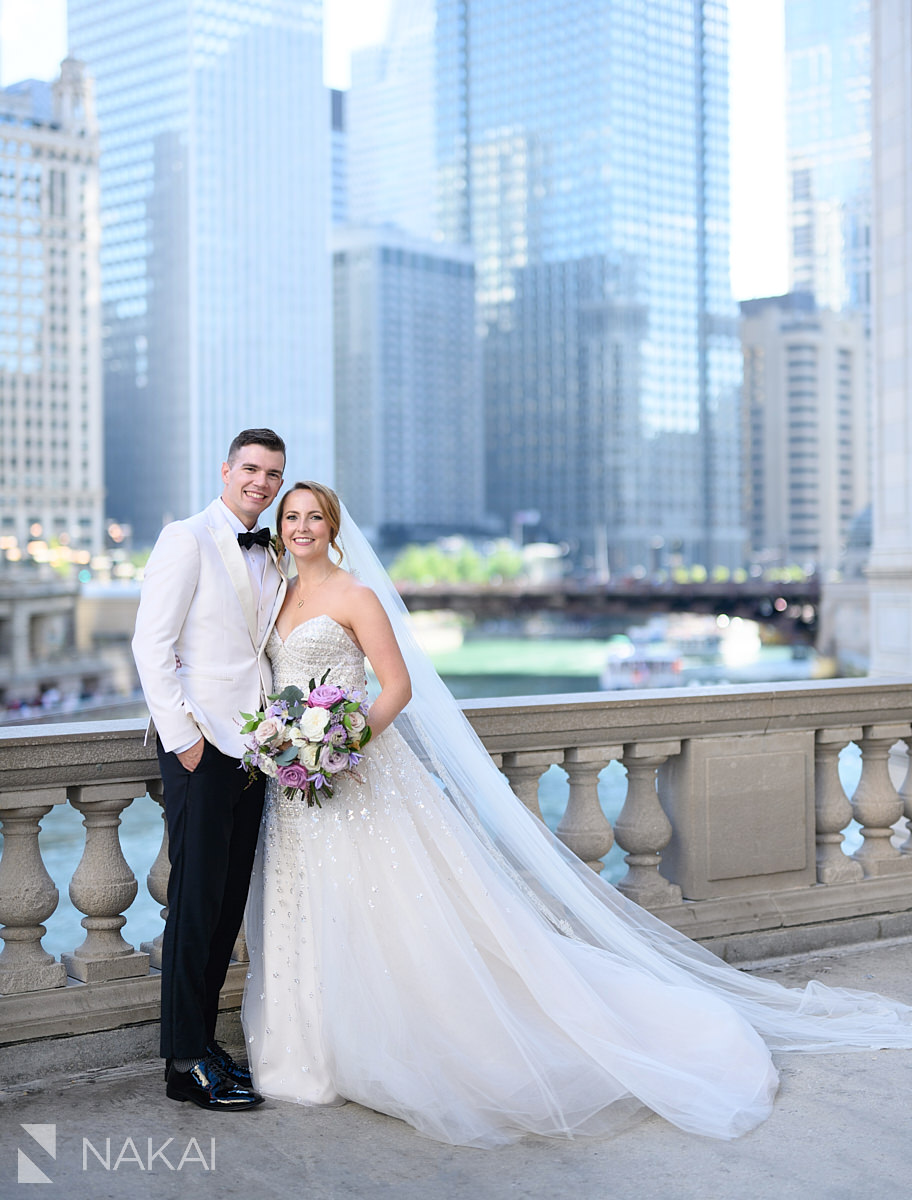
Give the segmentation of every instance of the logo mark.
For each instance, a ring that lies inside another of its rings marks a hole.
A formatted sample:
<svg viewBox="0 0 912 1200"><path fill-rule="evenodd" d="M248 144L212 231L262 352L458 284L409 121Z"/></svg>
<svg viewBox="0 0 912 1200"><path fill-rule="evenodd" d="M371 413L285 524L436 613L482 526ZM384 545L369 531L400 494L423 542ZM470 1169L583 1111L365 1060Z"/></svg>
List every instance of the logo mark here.
<svg viewBox="0 0 912 1200"><path fill-rule="evenodd" d="M21 1124L21 1128L53 1159L56 1160L56 1124ZM18 1183L44 1183L49 1184L53 1182L36 1163L20 1148L18 1152Z"/></svg>

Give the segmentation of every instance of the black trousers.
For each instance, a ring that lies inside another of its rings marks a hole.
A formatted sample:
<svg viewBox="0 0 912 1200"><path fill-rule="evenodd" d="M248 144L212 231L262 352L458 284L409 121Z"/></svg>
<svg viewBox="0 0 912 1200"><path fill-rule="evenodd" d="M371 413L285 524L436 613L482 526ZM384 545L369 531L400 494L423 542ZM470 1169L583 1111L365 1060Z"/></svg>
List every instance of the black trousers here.
<svg viewBox="0 0 912 1200"><path fill-rule="evenodd" d="M206 741L201 761L192 773L183 767L176 755L158 747L169 839L170 875L168 889L169 910L163 937L160 1052L162 1057L187 1059L203 1055L206 1044L214 1038L220 990L226 975L232 949L242 922L264 798L265 780L261 777L252 783L235 758L228 757Z"/></svg>

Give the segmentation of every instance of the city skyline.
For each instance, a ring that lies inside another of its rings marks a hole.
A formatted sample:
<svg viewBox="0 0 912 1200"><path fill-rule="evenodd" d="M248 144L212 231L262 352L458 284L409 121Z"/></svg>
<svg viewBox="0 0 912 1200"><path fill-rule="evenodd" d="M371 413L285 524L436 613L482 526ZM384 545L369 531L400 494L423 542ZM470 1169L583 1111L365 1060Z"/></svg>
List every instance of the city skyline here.
<svg viewBox="0 0 912 1200"><path fill-rule="evenodd" d="M784 3L759 5L753 0L728 0L731 49L731 172L732 228L731 279L734 298L740 300L783 293L788 287L785 117ZM5 85L27 77L53 79L66 52L66 0L0 0L0 35L3 43L0 61L0 79ZM353 50L376 44L384 35L391 0L330 0L324 4L324 79L328 87L347 87L350 81L349 56Z"/></svg>

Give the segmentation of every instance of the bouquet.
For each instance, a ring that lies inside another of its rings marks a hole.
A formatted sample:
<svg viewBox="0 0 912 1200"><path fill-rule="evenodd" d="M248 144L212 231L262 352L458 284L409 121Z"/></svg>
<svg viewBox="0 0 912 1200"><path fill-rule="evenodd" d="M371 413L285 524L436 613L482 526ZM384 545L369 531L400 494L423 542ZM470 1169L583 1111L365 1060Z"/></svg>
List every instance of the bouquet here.
<svg viewBox="0 0 912 1200"><path fill-rule="evenodd" d="M291 684L268 698L271 702L265 712L240 713L245 722L241 732L249 735L241 762L254 777L257 770L277 779L287 798L293 798L297 792L308 806L322 806L322 799L332 797L334 781L344 774L364 782L355 769L371 736L363 696L326 683L328 669L318 683L312 678L306 692Z"/></svg>

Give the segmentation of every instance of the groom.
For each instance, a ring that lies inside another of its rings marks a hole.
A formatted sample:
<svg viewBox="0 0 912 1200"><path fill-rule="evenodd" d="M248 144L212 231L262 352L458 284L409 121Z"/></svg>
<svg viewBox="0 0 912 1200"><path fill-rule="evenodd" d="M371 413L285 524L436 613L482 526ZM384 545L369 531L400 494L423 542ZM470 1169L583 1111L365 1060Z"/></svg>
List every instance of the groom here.
<svg viewBox="0 0 912 1200"><path fill-rule="evenodd" d="M157 734L171 866L162 956L161 1037L168 1097L213 1109L244 1109L262 1103L248 1071L214 1041L219 995L243 916L264 796L264 779L251 783L238 763L244 749L238 714L262 708L261 700L271 689L271 672L264 648L286 589L266 529L258 529L258 516L273 503L281 487L285 461L285 442L270 429L248 429L237 435L220 470L224 492L200 514L164 527L147 564L132 646L142 686Z"/></svg>

